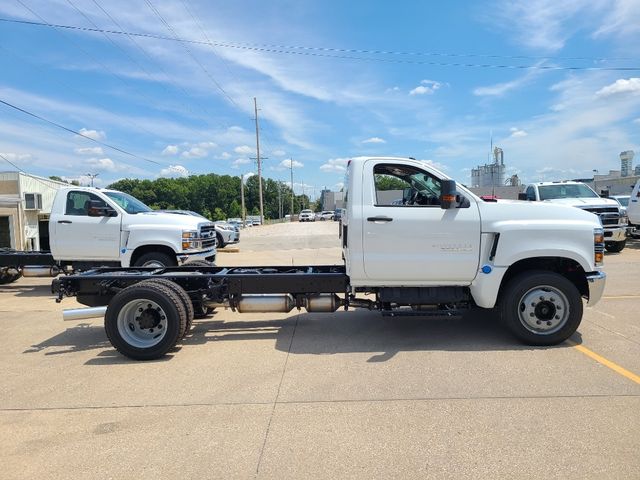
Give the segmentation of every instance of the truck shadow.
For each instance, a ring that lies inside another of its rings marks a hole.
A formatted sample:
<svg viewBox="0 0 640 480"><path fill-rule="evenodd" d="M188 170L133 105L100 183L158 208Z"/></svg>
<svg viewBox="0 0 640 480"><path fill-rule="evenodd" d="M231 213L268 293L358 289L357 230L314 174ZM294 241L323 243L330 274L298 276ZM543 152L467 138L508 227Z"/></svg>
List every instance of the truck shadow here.
<svg viewBox="0 0 640 480"><path fill-rule="evenodd" d="M12 284L0 286L0 294L6 294L18 297L48 297L55 298L55 295L51 291L51 283L44 285L37 285L21 284L19 279L18 281Z"/></svg>
<svg viewBox="0 0 640 480"><path fill-rule="evenodd" d="M401 351L498 351L561 348L568 347L566 343L551 347L533 347L519 343L499 322L480 311L470 311L463 318L383 317L378 312L354 311L329 314L312 314L306 313L280 320L240 321L202 321L195 323L191 332L182 342L186 345L192 345L225 341L274 339L276 349L294 354L328 355L346 353L372 353L367 362L385 362ZM577 344L581 344L581 336L577 331L571 339Z"/></svg>
<svg viewBox="0 0 640 480"><path fill-rule="evenodd" d="M182 345L187 346L220 342L273 340L277 350L296 355L329 355L349 353L371 353L366 362L376 363L388 361L400 352L413 351L493 351L538 350L570 347L567 343L551 347L533 347L522 344L485 312L471 311L461 318L383 317L377 312L351 311L328 314L312 314L306 313L278 319L252 320L239 320L245 316L237 315L238 320L219 321L211 318L195 322L191 332L166 356L155 361L169 361ZM84 364L89 365L104 365L136 363L118 353L110 344L101 324L81 323L65 330L50 338L25 350L25 354L39 353L47 356L95 350L102 350ZM582 344L581 335L577 331L570 339L577 344Z"/></svg>

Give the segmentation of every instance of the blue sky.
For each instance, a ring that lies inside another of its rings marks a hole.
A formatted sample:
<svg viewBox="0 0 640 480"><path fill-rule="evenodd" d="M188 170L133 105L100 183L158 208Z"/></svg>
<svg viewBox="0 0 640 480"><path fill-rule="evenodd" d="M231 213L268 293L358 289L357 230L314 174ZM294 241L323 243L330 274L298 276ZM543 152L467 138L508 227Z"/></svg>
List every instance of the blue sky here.
<svg viewBox="0 0 640 480"><path fill-rule="evenodd" d="M491 141L502 148L509 174L517 173L524 182L581 177L619 167L619 151L640 149L640 4L637 0L498 0L490 2L255 1L217 2L202 0L6 0L0 3L0 18L161 36L165 39L0 22L0 99L135 156L124 154L0 104L0 154L27 172L87 180L85 173L98 173L98 186L123 178L151 178L206 173L239 175L256 172L253 97L258 98L264 176L289 181L289 162L293 160L296 189L318 194L322 187L339 188L347 158L362 155L397 155L429 160L460 182L470 183L470 169L487 161ZM177 42L172 37L216 44ZM14 169L0 158L0 171Z"/></svg>

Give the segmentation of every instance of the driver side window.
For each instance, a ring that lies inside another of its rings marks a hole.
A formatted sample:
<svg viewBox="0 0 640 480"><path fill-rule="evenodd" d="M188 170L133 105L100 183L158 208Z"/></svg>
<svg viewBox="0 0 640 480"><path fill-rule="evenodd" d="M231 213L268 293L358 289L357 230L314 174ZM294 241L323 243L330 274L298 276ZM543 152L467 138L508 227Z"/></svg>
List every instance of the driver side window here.
<svg viewBox="0 0 640 480"><path fill-rule="evenodd" d="M393 164L379 164L374 167L374 174L376 206L439 206L441 189L440 180L414 166Z"/></svg>

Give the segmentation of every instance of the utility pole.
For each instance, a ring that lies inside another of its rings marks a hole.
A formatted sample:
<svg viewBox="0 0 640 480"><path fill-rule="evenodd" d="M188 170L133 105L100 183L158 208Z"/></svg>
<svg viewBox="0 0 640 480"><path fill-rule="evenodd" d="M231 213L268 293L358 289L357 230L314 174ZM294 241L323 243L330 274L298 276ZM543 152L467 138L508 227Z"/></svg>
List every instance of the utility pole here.
<svg viewBox="0 0 640 480"><path fill-rule="evenodd" d="M241 174L240 178L241 182L241 213L242 225L244 228L245 224L246 216L245 208L244 187L244 174Z"/></svg>
<svg viewBox="0 0 640 480"><path fill-rule="evenodd" d="M94 178L95 178L99 175L98 173L94 174L89 173L85 174L91 179L91 186L93 189L94 185Z"/></svg>
<svg viewBox="0 0 640 480"><path fill-rule="evenodd" d="M260 215L260 220L261 226L264 222L263 192L262 189L261 164L260 150L259 139L259 131L258 116L257 101L255 96L254 98L255 123L256 133L256 139L257 165L259 188L259 193Z"/></svg>
<svg viewBox="0 0 640 480"><path fill-rule="evenodd" d="M294 204L293 175L293 160L291 157L290 162L291 183L291 207L290 220L293 221L294 209Z"/></svg>

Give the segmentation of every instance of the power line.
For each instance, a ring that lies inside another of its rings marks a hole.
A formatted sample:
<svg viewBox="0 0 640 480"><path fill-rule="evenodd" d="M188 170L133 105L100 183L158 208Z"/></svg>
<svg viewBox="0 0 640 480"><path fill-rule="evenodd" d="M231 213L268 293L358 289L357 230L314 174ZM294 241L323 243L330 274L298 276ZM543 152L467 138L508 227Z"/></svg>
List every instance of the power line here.
<svg viewBox="0 0 640 480"><path fill-rule="evenodd" d="M235 101L215 79L202 63L197 58L187 46L186 42L181 42L179 37L173 28L164 18L150 0L145 0L145 2L152 11L160 20L166 28L172 35L175 41L179 41L189 55L200 67L215 86L232 104L238 108L240 108L238 104Z"/></svg>
<svg viewBox="0 0 640 480"><path fill-rule="evenodd" d="M615 67L542 65L521 65L486 63L442 62L405 59L362 57L350 55L336 55L329 53L322 53L322 51L353 53L360 52L370 54L393 53L389 51L343 49L334 49L322 47L283 46L279 48L253 46L246 44L223 42L211 42L181 38L176 36L172 38L156 34L118 31L77 26L44 23L12 19L0 18L0 21L12 23L103 33L122 35L127 35L179 42L185 44L198 44L252 51L282 54L376 62L455 67L517 69L604 71L639 71L640 67L630 66ZM587 60L592 61L624 60L633 59L628 57L610 58L566 57L538 57L468 54L462 54L427 52L395 52L396 55L446 56L457 57L481 57L507 59ZM296 51L304 48L304 51Z"/></svg>
<svg viewBox="0 0 640 480"><path fill-rule="evenodd" d="M58 128L82 137L103 146L134 158L152 163L160 166L167 167L168 165L143 157L127 151L118 147L114 146L93 138L73 129L69 128L31 112L5 101L0 98L0 103L27 115L52 125Z"/></svg>

